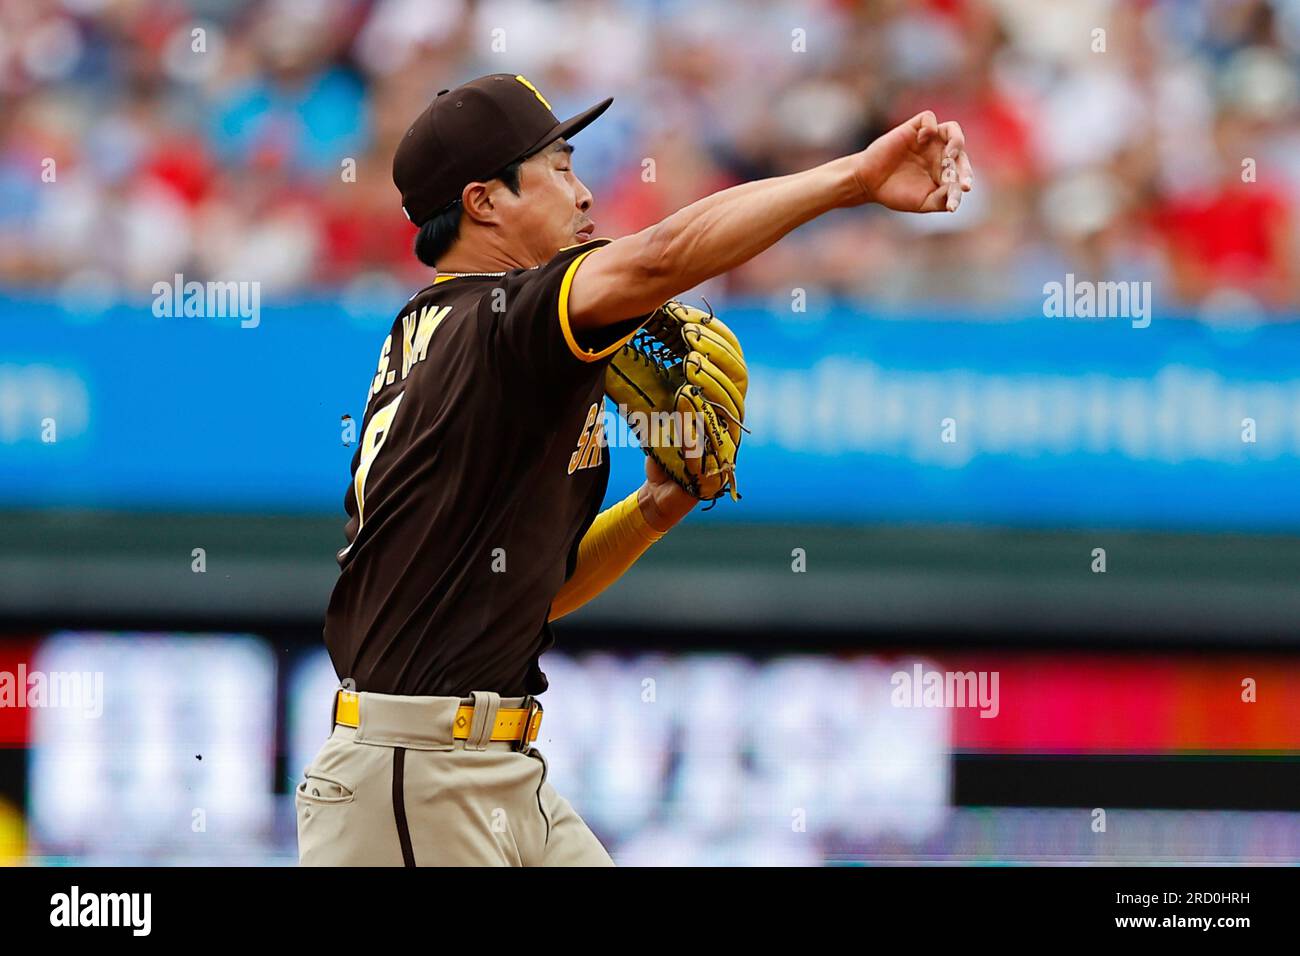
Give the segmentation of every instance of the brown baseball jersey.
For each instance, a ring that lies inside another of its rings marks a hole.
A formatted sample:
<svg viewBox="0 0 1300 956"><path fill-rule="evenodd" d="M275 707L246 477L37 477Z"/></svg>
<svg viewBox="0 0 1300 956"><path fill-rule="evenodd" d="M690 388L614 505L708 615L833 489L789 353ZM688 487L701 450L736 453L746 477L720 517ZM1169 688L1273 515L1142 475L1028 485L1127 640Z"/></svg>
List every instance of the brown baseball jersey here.
<svg viewBox="0 0 1300 956"><path fill-rule="evenodd" d="M385 339L371 386L345 503L347 545L337 556L341 571L326 613L324 639L339 679L352 678L357 690L400 695L466 696L473 691L494 691L506 697L540 693L548 686L537 657L554 643L547 620L552 600L575 566L578 543L598 513L610 473L603 441L604 373L608 358L640 326L639 318L577 337L568 324L567 295L573 273L584 256L609 240L600 239L567 248L543 266L500 273L445 275L407 301Z"/></svg>

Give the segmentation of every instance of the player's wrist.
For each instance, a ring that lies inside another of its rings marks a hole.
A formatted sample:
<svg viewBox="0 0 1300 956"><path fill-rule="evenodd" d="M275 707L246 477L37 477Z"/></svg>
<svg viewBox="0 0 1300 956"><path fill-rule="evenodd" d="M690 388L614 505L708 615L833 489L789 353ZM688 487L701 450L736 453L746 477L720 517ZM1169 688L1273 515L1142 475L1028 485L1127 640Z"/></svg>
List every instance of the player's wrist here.
<svg viewBox="0 0 1300 956"><path fill-rule="evenodd" d="M864 205L875 201L874 192L869 185L865 175L865 151L833 160L823 166L829 175L836 206L843 208Z"/></svg>
<svg viewBox="0 0 1300 956"><path fill-rule="evenodd" d="M638 512L647 529L657 535L665 534L692 510L699 501L674 485L665 491L659 491L660 487L647 481L638 489L637 496Z"/></svg>

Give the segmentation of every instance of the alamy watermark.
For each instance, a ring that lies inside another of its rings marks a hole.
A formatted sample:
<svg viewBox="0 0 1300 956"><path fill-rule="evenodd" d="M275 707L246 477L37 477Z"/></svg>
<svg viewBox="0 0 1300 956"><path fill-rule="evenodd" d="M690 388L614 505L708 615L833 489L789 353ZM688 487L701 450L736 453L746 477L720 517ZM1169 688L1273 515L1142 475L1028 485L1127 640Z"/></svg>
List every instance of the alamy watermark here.
<svg viewBox="0 0 1300 956"><path fill-rule="evenodd" d="M256 328L260 323L260 281L186 281L181 273L176 273L172 279L155 282L151 289L154 298L152 307L153 315L159 318L186 317L209 318L223 318L238 317L242 328Z"/></svg>
<svg viewBox="0 0 1300 956"><path fill-rule="evenodd" d="M979 708L981 718L996 718L1000 712L999 691L999 671L949 671L925 670L921 663L915 663L911 671L896 671L889 680L893 688L890 699L891 706L907 708Z"/></svg>
<svg viewBox="0 0 1300 956"><path fill-rule="evenodd" d="M146 892L81 892L79 885L73 885L67 893L55 893L50 899L50 926L58 928L89 927L93 928L116 927L130 929L135 937L148 936L151 932L152 893Z"/></svg>
<svg viewBox="0 0 1300 956"><path fill-rule="evenodd" d="M80 709L85 717L98 719L103 713L103 672L29 671L24 663L20 663L16 672L0 671L0 708L57 708Z"/></svg>
<svg viewBox="0 0 1300 956"><path fill-rule="evenodd" d="M1152 294L1150 281L1113 281L1095 282L1087 280L1076 280L1073 273L1067 273L1064 282L1046 282L1043 287L1043 315L1050 318L1130 318L1132 328L1146 328L1151 324Z"/></svg>
<svg viewBox="0 0 1300 956"><path fill-rule="evenodd" d="M700 458L707 447L707 437L710 433L710 423L704 414L673 411L651 412L629 410L626 405L621 404L613 411L607 407L601 410L603 420L598 431L602 445L606 447L655 447L680 449L687 458ZM715 419L712 428L722 427Z"/></svg>

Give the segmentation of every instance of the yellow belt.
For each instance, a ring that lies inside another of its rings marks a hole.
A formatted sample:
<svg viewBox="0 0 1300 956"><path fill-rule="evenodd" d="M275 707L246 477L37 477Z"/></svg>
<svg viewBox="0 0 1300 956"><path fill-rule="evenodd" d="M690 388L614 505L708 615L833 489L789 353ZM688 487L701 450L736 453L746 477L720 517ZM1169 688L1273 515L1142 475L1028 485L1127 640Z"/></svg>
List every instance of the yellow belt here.
<svg viewBox="0 0 1300 956"><path fill-rule="evenodd" d="M521 708L498 708L496 719L489 740L521 742L525 745L530 744L537 738L543 714L542 705L530 696L527 700L528 706ZM345 691L338 691L336 698L335 723L352 728L359 727L359 695ZM453 723L453 739L469 739L473 719L474 707L470 705L461 705L457 710Z"/></svg>

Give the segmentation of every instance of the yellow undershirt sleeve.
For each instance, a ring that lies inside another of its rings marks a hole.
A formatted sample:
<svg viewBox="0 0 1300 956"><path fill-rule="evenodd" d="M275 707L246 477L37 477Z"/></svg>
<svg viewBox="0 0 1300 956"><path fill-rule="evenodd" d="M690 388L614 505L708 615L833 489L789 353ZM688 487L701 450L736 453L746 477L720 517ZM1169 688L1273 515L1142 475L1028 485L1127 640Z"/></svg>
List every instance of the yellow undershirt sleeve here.
<svg viewBox="0 0 1300 956"><path fill-rule="evenodd" d="M665 533L653 530L646 522L637 503L637 493L633 492L619 503L600 513L580 542L576 568L552 602L549 620L553 621L579 608L602 592L630 568L641 555Z"/></svg>

